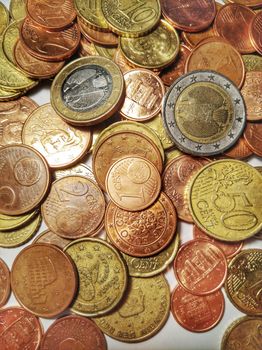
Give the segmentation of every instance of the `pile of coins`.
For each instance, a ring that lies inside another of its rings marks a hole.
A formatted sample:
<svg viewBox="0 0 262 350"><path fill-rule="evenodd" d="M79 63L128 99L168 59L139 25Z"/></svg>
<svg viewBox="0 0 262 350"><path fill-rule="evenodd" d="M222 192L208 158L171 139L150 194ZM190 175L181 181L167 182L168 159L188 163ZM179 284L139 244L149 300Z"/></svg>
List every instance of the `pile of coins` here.
<svg viewBox="0 0 262 350"><path fill-rule="evenodd" d="M213 0L163 0L133 1L33 0L23 1L11 0L10 12L0 3L0 226L0 248L15 248L30 242L15 257L11 269L0 258L0 349L8 350L28 348L46 350L107 350L106 335L119 341L130 343L144 341L152 337L164 327L171 313L178 325L191 332L206 332L218 325L226 310L225 294L233 306L247 316L232 321L221 340L221 350L261 350L262 304L261 300L262 252L262 170L244 162L252 156L262 157L261 143L262 137L262 4L261 0L231 1L224 5ZM50 103L38 106L30 97L19 97L44 79L52 78ZM40 318L57 318L43 334ZM20 306L5 307L12 291ZM171 292L167 272L176 278L177 284ZM192 225L192 238L187 225L181 236L181 221Z"/></svg>

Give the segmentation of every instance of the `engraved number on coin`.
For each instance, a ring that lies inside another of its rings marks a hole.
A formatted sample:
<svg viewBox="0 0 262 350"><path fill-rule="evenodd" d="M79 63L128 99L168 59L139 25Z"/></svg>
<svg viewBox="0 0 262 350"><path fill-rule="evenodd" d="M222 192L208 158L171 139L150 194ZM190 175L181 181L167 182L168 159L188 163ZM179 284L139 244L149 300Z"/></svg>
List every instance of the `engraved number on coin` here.
<svg viewBox="0 0 262 350"><path fill-rule="evenodd" d="M156 12L155 9L149 7L145 7L146 3L146 1L136 0L134 0L125 7L124 6L120 7L119 8L120 13L121 12L123 16L128 18L129 19L134 23L142 23L147 22L151 20L156 16Z"/></svg>

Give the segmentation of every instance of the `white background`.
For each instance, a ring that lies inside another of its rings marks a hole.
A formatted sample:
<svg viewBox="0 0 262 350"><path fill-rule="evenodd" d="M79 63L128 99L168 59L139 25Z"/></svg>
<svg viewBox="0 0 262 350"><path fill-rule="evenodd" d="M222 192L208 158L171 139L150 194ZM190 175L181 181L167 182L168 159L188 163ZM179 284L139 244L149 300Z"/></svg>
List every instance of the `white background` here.
<svg viewBox="0 0 262 350"><path fill-rule="evenodd" d="M219 350L222 337L228 326L237 318L244 315L234 307L227 298L224 290L226 304L224 316L219 324L211 331L203 333L192 333L182 328L174 319L171 313L167 322L163 329L156 335L147 341L134 344L129 344L113 340L106 336L108 346L108 350L191 350ZM29 93L29 96L40 105L50 102L50 82L43 82L35 89L33 93ZM0 256L8 265L10 269L16 256L26 245L19 248L10 249L0 248ZM184 223L179 223L178 230L181 234L182 243L193 238L192 230L194 226ZM172 265L166 273L170 288L171 292L177 283L174 276ZM262 241L254 240L250 240L244 244L244 249L253 247L262 248ZM259 158L253 157L248 162L254 166L262 165L262 162ZM18 304L12 293L7 306L14 306ZM53 320L49 320L41 319L44 326L45 330L50 326ZM43 222L38 234L44 231L47 227ZM1 0L8 8L9 0ZM86 162L91 166L90 157ZM31 243L30 241L27 245Z"/></svg>

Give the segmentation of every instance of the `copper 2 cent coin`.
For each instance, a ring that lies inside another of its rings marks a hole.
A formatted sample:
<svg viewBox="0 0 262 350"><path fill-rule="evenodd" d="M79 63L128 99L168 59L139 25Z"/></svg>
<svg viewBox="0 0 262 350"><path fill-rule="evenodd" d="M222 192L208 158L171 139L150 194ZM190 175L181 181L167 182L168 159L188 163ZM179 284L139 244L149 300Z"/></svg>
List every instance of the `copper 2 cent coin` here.
<svg viewBox="0 0 262 350"><path fill-rule="evenodd" d="M0 258L0 308L5 305L10 295L11 288L10 287L10 273L8 268L5 262Z"/></svg>

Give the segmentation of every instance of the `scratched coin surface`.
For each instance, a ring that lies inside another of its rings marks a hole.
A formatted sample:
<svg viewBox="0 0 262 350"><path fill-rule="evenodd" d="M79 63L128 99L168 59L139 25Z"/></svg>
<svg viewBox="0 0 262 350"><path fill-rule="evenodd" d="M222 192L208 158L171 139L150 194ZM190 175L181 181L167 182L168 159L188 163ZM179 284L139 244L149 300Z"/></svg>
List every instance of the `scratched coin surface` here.
<svg viewBox="0 0 262 350"><path fill-rule="evenodd" d="M0 148L0 166L1 170L0 187L0 211L2 214L13 215L21 215L35 208L42 200L46 194L49 188L50 176L48 166L44 158L36 151L32 148L24 145L11 145Z"/></svg>
<svg viewBox="0 0 262 350"><path fill-rule="evenodd" d="M181 246L175 259L174 266L175 274L179 284L189 292L196 295L206 295L211 294L220 289L224 283L227 275L227 262L224 254L221 249L209 241L201 239L188 241L188 242Z"/></svg>
<svg viewBox="0 0 262 350"><path fill-rule="evenodd" d="M262 279L261 281L262 269L262 249L246 249L241 252L232 259L228 268L228 274L225 286L228 297L235 307L245 314L261 316L262 314L261 291Z"/></svg>
<svg viewBox="0 0 262 350"><path fill-rule="evenodd" d="M10 283L10 273L8 267L4 261L0 258L0 308L4 306L6 303L10 295L11 290ZM1 335L1 331L0 333Z"/></svg>
<svg viewBox="0 0 262 350"><path fill-rule="evenodd" d="M257 13L253 20L251 24L250 32L250 36L252 44L256 50L259 54L262 54L262 39L261 35L262 23L262 13L260 12L258 13Z"/></svg>
<svg viewBox="0 0 262 350"><path fill-rule="evenodd" d="M245 129L244 136L245 139L248 145L248 146L257 156L262 157L261 143L262 141L262 123L258 123L252 122L253 123L248 122Z"/></svg>
<svg viewBox="0 0 262 350"><path fill-rule="evenodd" d="M8 11L2 2L0 4L0 36L2 35L8 25L9 21L9 13Z"/></svg>
<svg viewBox="0 0 262 350"><path fill-rule="evenodd" d="M107 174L106 181L106 190L111 200L120 208L129 211L137 211L145 209L154 203L158 197L161 189L161 180L159 172L153 163L144 158L136 156L128 156L115 162L110 168Z"/></svg>
<svg viewBox="0 0 262 350"><path fill-rule="evenodd" d="M0 310L0 346L1 350L25 349L30 350L35 350L39 349L41 341L42 335L42 326L39 321L37 317L33 315L29 312L22 308L18 307L10 307L5 309Z"/></svg>
<svg viewBox="0 0 262 350"><path fill-rule="evenodd" d="M236 160L219 160L209 164L199 171L194 179L190 189L190 211L197 226L210 236L217 239L225 241L240 241L252 236L261 230L262 226L262 213L260 209L262 202L260 189L262 178L260 174L255 168L244 162Z"/></svg>
<svg viewBox="0 0 262 350"><path fill-rule="evenodd" d="M162 108L163 112L163 117L166 129L178 148L184 152L196 155L205 156L219 154L232 146L242 134L245 126L245 120L246 116L244 100L236 86L227 78L213 71L194 71L183 76L176 80L164 97Z"/></svg>
<svg viewBox="0 0 262 350"><path fill-rule="evenodd" d="M23 249L17 256L12 266L11 275L11 286L17 300L24 308L36 315L43 317L50 318L54 317L64 311L71 303L75 295L77 287L77 276L74 264L70 258L57 247L44 243L31 245Z"/></svg>
<svg viewBox="0 0 262 350"><path fill-rule="evenodd" d="M251 121L255 121L262 120L262 71L253 71L251 72L247 72L245 77L245 81L243 86L241 90L242 95L245 101L246 106L247 110L247 120Z"/></svg>
<svg viewBox="0 0 262 350"><path fill-rule="evenodd" d="M116 249L104 240L92 238L85 238L72 242L63 249L73 260L77 269L79 277L79 289L73 304L72 305L72 311L80 315L87 316L96 316L101 315L110 311L119 303L123 296L127 286L127 274L126 267L122 258Z"/></svg>
<svg viewBox="0 0 262 350"><path fill-rule="evenodd" d="M130 287L123 300L117 308L110 314L100 317L95 318L94 321L104 333L111 337L124 342L136 342L143 341L155 335L164 325L168 318L170 310L170 294L169 287L164 275L160 274L161 275L147 278L138 278L132 277L130 280Z"/></svg>
<svg viewBox="0 0 262 350"><path fill-rule="evenodd" d="M62 249L72 241L65 239L61 237L49 230L47 230L43 232L34 239L33 244L36 243L43 243L50 244L54 245L59 248Z"/></svg>
<svg viewBox="0 0 262 350"><path fill-rule="evenodd" d="M60 236L67 239L74 239L79 238L93 234L102 222L105 210L105 199L103 194L99 187L90 179L80 176L66 176L55 181L47 198L41 208L44 221L45 221L49 229Z"/></svg>
<svg viewBox="0 0 262 350"><path fill-rule="evenodd" d="M216 326L220 321L223 315L225 306L225 302L223 294L220 290L213 293L209 295L199 296L194 295L190 293L180 286L178 285L174 290L171 296L171 311L176 321L184 328L192 332L204 332L208 331Z"/></svg>
<svg viewBox="0 0 262 350"><path fill-rule="evenodd" d="M75 163L85 155L91 146L92 140L92 134L88 129L78 128L68 125L55 111L50 104L45 104L34 110L24 124L22 134L23 143L32 147L41 153L45 158L51 168L65 168Z"/></svg>
<svg viewBox="0 0 262 350"><path fill-rule="evenodd" d="M107 348L105 336L103 334L94 322L84 317L71 315L56 320L47 330L43 337L41 344L41 350L52 350L56 349L63 350L82 350L86 349L91 350L106 350Z"/></svg>

